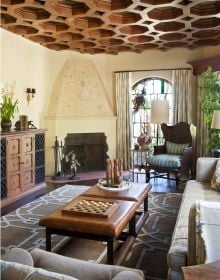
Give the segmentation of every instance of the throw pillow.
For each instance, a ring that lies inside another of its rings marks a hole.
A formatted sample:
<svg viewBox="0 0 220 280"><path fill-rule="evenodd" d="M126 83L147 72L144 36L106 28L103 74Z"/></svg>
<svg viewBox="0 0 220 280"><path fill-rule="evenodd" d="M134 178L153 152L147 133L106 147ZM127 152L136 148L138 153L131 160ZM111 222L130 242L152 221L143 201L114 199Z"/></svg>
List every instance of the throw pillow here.
<svg viewBox="0 0 220 280"><path fill-rule="evenodd" d="M19 280L77 280L76 278L69 276L57 273L51 272L46 270L25 265L14 262L0 261L1 269L1 273L2 279L6 280L10 280L14 279Z"/></svg>
<svg viewBox="0 0 220 280"><path fill-rule="evenodd" d="M112 280L126 280L124 279L129 280L142 280L142 277L136 273L132 271L122 271L116 275Z"/></svg>
<svg viewBox="0 0 220 280"><path fill-rule="evenodd" d="M170 154L182 155L185 148L189 147L189 143L183 144L178 144L168 141L166 143L166 151L169 155Z"/></svg>
<svg viewBox="0 0 220 280"><path fill-rule="evenodd" d="M217 162L215 171L212 177L211 184L211 188L216 190L220 191L220 160L217 161Z"/></svg>

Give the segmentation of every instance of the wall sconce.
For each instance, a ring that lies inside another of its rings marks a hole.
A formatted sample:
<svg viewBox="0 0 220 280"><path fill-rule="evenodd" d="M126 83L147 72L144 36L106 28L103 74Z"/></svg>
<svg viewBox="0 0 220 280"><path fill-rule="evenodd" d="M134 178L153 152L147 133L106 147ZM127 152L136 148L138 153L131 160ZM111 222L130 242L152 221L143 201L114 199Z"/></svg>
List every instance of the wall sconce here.
<svg viewBox="0 0 220 280"><path fill-rule="evenodd" d="M36 93L36 89L34 88L30 89L32 88L27 88L26 92L27 96L27 101L29 106L29 103L32 98L33 99Z"/></svg>

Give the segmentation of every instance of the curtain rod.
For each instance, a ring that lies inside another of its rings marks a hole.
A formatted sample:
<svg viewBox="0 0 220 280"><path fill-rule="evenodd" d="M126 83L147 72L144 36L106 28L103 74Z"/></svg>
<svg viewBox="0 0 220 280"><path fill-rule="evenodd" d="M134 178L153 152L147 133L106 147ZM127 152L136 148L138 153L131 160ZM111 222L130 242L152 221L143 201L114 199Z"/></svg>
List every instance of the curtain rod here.
<svg viewBox="0 0 220 280"><path fill-rule="evenodd" d="M193 69L189 67L187 68L172 68L160 69L156 69L140 70L133 70L127 71L129 70L123 71L114 71L114 73L130 72L140 72L155 71L163 71L178 70L191 70Z"/></svg>

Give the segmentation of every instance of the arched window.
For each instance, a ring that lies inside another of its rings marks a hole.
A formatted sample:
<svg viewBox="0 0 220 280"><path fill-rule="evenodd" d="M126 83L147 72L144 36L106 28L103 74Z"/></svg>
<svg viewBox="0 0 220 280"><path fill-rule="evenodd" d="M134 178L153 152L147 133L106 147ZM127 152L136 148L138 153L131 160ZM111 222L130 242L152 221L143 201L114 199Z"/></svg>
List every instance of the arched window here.
<svg viewBox="0 0 220 280"><path fill-rule="evenodd" d="M163 138L162 134L160 130L160 126L152 124L150 124L150 112L151 100L169 100L169 123L172 123L173 117L173 107L172 86L171 82L165 79L157 77L150 77L139 81L132 86L132 102L131 106L132 114L132 148L138 143L138 138L140 134L145 132L150 129L151 131L152 144L155 145L156 143L161 144L163 143ZM158 134L158 142L156 138L157 134L157 129L159 129Z"/></svg>

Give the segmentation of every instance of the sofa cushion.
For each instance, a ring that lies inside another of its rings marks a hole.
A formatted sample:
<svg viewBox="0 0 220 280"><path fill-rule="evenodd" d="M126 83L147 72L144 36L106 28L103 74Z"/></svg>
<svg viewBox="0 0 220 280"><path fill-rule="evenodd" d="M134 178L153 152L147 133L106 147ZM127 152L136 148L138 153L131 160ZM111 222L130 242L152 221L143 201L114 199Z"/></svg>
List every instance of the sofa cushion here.
<svg viewBox="0 0 220 280"><path fill-rule="evenodd" d="M189 146L188 142L187 144L179 144L168 141L166 143L166 152L169 154L182 155L185 148L189 147Z"/></svg>
<svg viewBox="0 0 220 280"><path fill-rule="evenodd" d="M148 164L159 166L169 168L180 168L181 164L181 157L180 155L162 154L157 154L159 155L154 155L148 158L147 161Z"/></svg>
<svg viewBox="0 0 220 280"><path fill-rule="evenodd" d="M216 190L220 191L220 160L217 161L219 162L217 162L215 171L212 177L211 183L211 187Z"/></svg>
<svg viewBox="0 0 220 280"><path fill-rule="evenodd" d="M180 271L169 269L168 272L167 280L183 280L183 276L182 271Z"/></svg>
<svg viewBox="0 0 220 280"><path fill-rule="evenodd" d="M10 280L14 279L19 280L23 280L34 271L34 268L30 266L25 265L14 262L11 262L1 261L1 269L2 273L1 275L3 280Z"/></svg>
<svg viewBox="0 0 220 280"><path fill-rule="evenodd" d="M18 263L14 262L11 262L1 261L1 273L2 279L6 280L10 280L14 279L19 280L76 280L78 279L69 276L51 272L44 270L45 269L36 268Z"/></svg>
<svg viewBox="0 0 220 280"><path fill-rule="evenodd" d="M30 252L33 258L35 266L43 268L49 271L53 271L59 273L68 275L73 276L79 279L94 280L110 280L122 271L131 271L138 275L144 280L143 272L141 270L112 265L99 264L77 259L72 258L49 252L36 248Z"/></svg>
<svg viewBox="0 0 220 280"><path fill-rule="evenodd" d="M191 206L189 214L188 227L188 260L187 264L190 266L195 265L197 264L196 255L196 203L195 203Z"/></svg>
<svg viewBox="0 0 220 280"><path fill-rule="evenodd" d="M24 279L27 280L77 280L77 279L70 276L65 275L48 271L43 269L37 268L39 269L36 269Z"/></svg>

